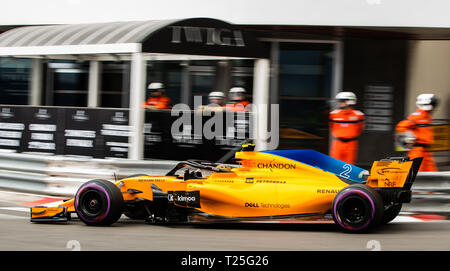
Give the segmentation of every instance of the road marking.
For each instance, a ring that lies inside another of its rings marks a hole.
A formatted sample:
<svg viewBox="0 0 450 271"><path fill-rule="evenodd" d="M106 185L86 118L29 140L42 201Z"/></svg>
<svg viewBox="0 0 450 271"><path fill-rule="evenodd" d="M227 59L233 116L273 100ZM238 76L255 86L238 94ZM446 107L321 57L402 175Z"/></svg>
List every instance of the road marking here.
<svg viewBox="0 0 450 271"><path fill-rule="evenodd" d="M21 212L28 212L28 213L30 212L30 208L22 207L0 207L0 210L18 211Z"/></svg>
<svg viewBox="0 0 450 271"><path fill-rule="evenodd" d="M446 220L446 217L444 216L433 214L412 214L410 216L423 221L431 221L442 220Z"/></svg>
<svg viewBox="0 0 450 271"><path fill-rule="evenodd" d="M441 222L448 221L447 217L438 215L430 214L421 214L407 213L403 213L396 217L391 223L410 223L433 222ZM331 220L303 220L288 219L284 220L267 220L241 221L237 221L243 223L266 223L268 224L273 223L277 223L308 224L331 224L335 223Z"/></svg>
<svg viewBox="0 0 450 271"><path fill-rule="evenodd" d="M419 222L423 222L425 221L409 216L405 216L399 215L401 216L397 216L391 223L400 223Z"/></svg>
<svg viewBox="0 0 450 271"><path fill-rule="evenodd" d="M60 199L62 198L57 198L45 197L41 199L34 201L22 203L20 205L31 207L35 206L39 206L46 205L48 206L58 204L64 202Z"/></svg>
<svg viewBox="0 0 450 271"><path fill-rule="evenodd" d="M29 217L24 216L10 215L4 214L0 214L0 219L29 219Z"/></svg>

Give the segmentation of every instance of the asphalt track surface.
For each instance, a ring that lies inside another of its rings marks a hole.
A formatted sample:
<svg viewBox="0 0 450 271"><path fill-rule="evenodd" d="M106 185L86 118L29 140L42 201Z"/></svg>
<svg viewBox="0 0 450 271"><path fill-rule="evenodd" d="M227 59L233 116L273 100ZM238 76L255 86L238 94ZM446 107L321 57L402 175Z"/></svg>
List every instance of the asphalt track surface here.
<svg viewBox="0 0 450 271"><path fill-rule="evenodd" d="M65 251L75 249L95 251L123 250L170 251L302 251L312 250L317 251L364 251L376 249L384 251L418 251L429 250L450 251L450 220L414 221L398 220L373 232L365 234L351 234L339 232L333 223L252 223L184 225L157 225L133 220L123 217L114 225L107 227L90 227L85 225L77 219L62 224L38 224L29 222L29 214L26 207L16 202L25 201L22 194L15 194L9 192L5 195L0 193L0 251Z"/></svg>

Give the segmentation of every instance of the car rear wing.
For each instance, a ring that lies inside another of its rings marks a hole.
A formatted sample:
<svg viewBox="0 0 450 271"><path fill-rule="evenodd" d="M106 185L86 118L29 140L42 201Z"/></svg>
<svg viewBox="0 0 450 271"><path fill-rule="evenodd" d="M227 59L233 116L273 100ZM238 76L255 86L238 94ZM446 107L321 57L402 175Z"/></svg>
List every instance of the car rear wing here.
<svg viewBox="0 0 450 271"><path fill-rule="evenodd" d="M407 156L406 158L402 157L401 158L393 157L392 158L384 159L374 162L370 171L370 174L368 178L366 183L368 186L380 188L401 188L409 190L411 187L416 177L418 171L422 162L423 158L417 158L410 160Z"/></svg>

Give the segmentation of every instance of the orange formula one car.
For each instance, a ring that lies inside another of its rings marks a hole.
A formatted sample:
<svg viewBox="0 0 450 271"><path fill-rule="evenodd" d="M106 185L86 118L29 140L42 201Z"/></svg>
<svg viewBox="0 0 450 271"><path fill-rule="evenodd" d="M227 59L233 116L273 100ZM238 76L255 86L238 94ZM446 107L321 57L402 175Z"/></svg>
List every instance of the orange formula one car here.
<svg viewBox="0 0 450 271"><path fill-rule="evenodd" d="M373 162L370 172L312 150L283 150L254 152L252 145L247 145L234 155L238 165L219 164L201 161L189 161L181 162L164 176L135 175L112 182L105 180L94 180L84 183L77 191L74 199L65 202L57 207L31 207L31 222L67 221L74 212L86 225L101 226L113 224L124 214L129 217L157 223L192 222L205 221L209 219L235 221L271 219L302 219L314 217L332 218L338 227L345 231L354 232L364 231L389 222L399 214L402 204L411 201L411 187L421 163L421 158L410 160L406 158L391 158Z"/></svg>

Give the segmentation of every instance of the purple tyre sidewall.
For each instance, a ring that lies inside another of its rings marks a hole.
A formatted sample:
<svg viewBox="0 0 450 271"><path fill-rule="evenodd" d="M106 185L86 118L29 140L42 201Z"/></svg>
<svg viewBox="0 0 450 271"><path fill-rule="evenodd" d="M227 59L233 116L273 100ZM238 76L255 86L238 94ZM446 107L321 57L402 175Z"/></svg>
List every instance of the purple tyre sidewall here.
<svg viewBox="0 0 450 271"><path fill-rule="evenodd" d="M368 227L370 223L374 220L375 214L375 204L373 200L366 192L359 190L350 190L345 192L338 196L333 207L333 214L336 219L336 222L342 227L349 230L357 231L362 230ZM372 208L371 213L371 217L367 222L360 226L356 228L347 226L343 223L342 222L338 213L337 207L342 199L345 199L348 195L352 195L353 194L357 194L362 195L365 199L369 201Z"/></svg>
<svg viewBox="0 0 450 271"><path fill-rule="evenodd" d="M84 186L77 192L74 203L75 209L78 216L83 220L90 223L100 222L106 218L108 213L109 213L111 202L110 197L108 193L104 187L95 183L91 183ZM100 191L105 195L107 202L107 207L105 212L100 216L94 219L90 219L83 216L81 212L78 209L78 201L81 194L88 189L93 189L99 191Z"/></svg>

